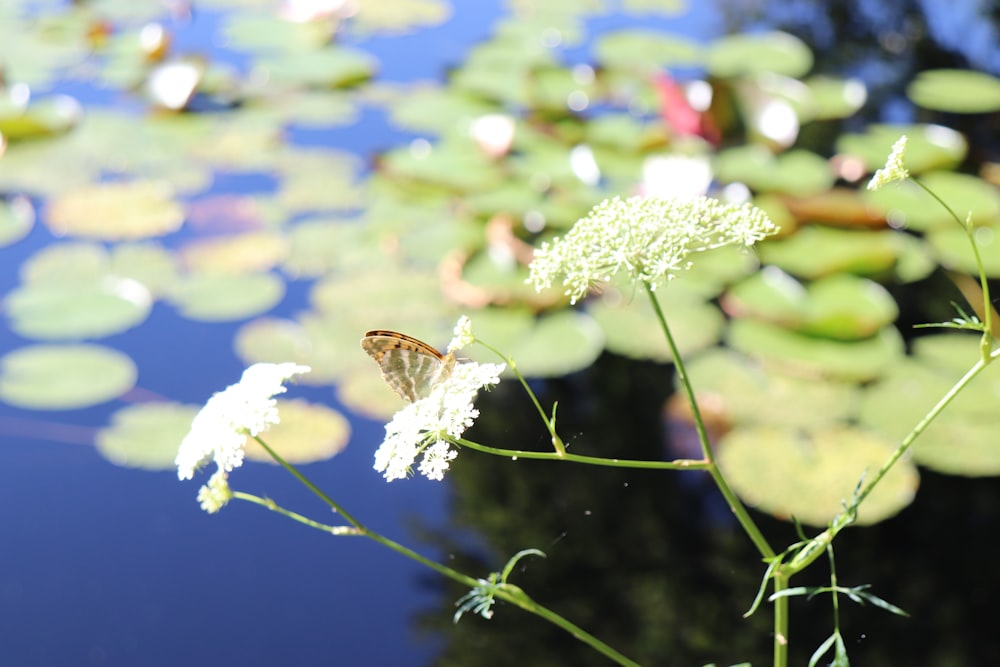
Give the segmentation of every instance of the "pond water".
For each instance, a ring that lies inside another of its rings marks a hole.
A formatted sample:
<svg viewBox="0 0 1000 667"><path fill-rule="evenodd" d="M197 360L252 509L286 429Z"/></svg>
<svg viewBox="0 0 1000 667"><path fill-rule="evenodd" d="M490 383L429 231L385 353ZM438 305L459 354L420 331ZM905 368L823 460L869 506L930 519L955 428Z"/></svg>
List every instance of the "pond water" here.
<svg viewBox="0 0 1000 667"><path fill-rule="evenodd" d="M114 464L95 451L94 440L124 406L162 399L195 406L237 379L256 351L246 324L261 317L295 319L316 305L318 276L301 267L336 256L334 270L363 276L346 291L364 298L377 279L358 268L370 255L349 245L274 261L284 282L273 305L241 317L184 316L213 304L159 293L141 323L103 336L41 336L46 342L94 341L129 356L139 373L129 392L86 409L0 404L0 665L418 665L605 664L604 659L557 631L502 605L492 622L469 616L453 626L454 601L464 594L419 566L367 540L329 536L240 502L209 516L195 502L198 483L179 482L169 465L152 471ZM372 468L372 454L384 435L383 421L326 384L295 386L290 394L338 410L350 419L350 444L333 458L304 465L305 474L378 531L475 576L485 576L522 548L540 548L549 558L520 567L515 581L574 621L647 664L769 663L768 610L743 620L762 574L752 547L701 478L494 460L464 451L445 483L412 478L387 484ZM223 75L192 101L188 116L232 114L233 143L219 139L228 125L168 130L198 133L214 154L171 165L155 158L162 144L133 144L137 123L114 135L115 114L158 122L142 95L127 87L122 43L105 58L85 53L34 85L35 98L72 94L105 128L94 175L83 175L51 163L50 188L19 187L28 171L13 141L0 163L0 195L30 194L43 223L0 251L0 284L6 297L0 354L38 342L21 328L9 302L38 253L90 234L51 227L48 203L87 183L150 176L175 181L189 221L162 243L195 267L197 242L318 218L344 222L397 195L354 186L389 163L405 176L405 164L375 159L434 133L401 121L411 82L451 77L498 28L535 30L528 10L497 2L399 2L402 35L387 29L392 17L377 15L345 28L341 44L371 55L378 69L366 88L316 86L304 64L290 65L295 49L279 51L271 70L320 90L290 111L255 89L230 107ZM982 539L997 524L1000 495L992 478L953 477L926 471L916 501L891 520L849 533L837 553L843 584L872 583L876 593L912 612L911 620L849 605L842 626L858 664L991 664L1000 660L992 601L1000 590ZM997 31L969 30L974 2L957 3L947 16L938 15L942 3L852 3L858 15L837 24L810 3L720 2L675 9L672 2L598 7L563 25L563 62L593 62L598 39L624 29L658 30L703 43L727 33L781 28L808 42L823 70L864 78L874 101L844 126L878 120L910 123L918 115L893 83L928 63L914 55L865 57L891 37L883 26L927 20L937 63L962 55L977 70L996 72ZM544 402L559 401L562 428L585 450L598 442L602 456L662 458L662 407L672 384L670 367L597 351L587 369L536 381ZM155 18L174 32L173 53L204 53L214 63L244 73L269 47L268 18L276 2L192 2L195 11L129 8L127 3L90 3L122 35ZM545 435L511 382L483 397L473 437L529 449L545 445ZM253 462L233 473L233 484L325 522L329 511L281 469ZM0 20L35 30L48 18L49 40L80 38L63 2L25 2L0 10ZM832 627L828 604L793 604L794 664L803 664ZM356 354L363 329L392 325L353 314L318 321L333 343ZM426 235L393 228L393 239L411 243L414 263L438 249L437 229L414 209L414 224L427 225ZM404 321L440 337L455 310L430 305ZM795 540L793 528L762 513L758 518L776 544ZM210 215L226 195L251 209L249 214ZM242 252L219 248L220 263L266 253L267 243ZM262 141L253 124L283 128L280 145ZM284 146L308 148L281 163L261 156ZM614 194L614 175L587 196ZM218 309L244 292L240 284L223 293ZM0 35L0 63L17 59ZM414 185L410 194L423 203L437 196ZM386 319L409 304L374 311ZM822 585L824 576L811 574L800 584ZM448 20L419 19L443 8ZM111 248L120 240L97 237L97 246ZM343 154L359 158L344 169ZM67 163L81 159L67 148Z"/></svg>

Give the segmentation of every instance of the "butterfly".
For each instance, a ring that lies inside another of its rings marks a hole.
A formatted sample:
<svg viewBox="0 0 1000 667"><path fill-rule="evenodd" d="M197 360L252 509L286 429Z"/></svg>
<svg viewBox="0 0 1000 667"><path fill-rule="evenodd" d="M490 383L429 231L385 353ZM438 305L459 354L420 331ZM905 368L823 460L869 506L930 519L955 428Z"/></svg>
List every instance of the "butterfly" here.
<svg viewBox="0 0 1000 667"><path fill-rule="evenodd" d="M456 361L452 353L444 354L427 344L413 337L390 330L373 330L367 332L361 341L361 346L378 364L385 381L398 395L411 402L426 397L436 384L450 377Z"/></svg>

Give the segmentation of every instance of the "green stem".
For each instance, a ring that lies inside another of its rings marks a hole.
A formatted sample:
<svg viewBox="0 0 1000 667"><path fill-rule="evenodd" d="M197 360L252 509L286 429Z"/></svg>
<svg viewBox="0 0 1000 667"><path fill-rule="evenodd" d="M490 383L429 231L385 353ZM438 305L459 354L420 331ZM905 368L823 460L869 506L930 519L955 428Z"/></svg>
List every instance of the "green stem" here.
<svg viewBox="0 0 1000 667"><path fill-rule="evenodd" d="M709 473L738 521L764 558L774 558L775 553L762 534L743 505L729 486L715 460L711 445L698 404L683 361L664 314L650 284L643 283L672 353L678 377L681 382L691 409L699 440Z"/></svg>
<svg viewBox="0 0 1000 667"><path fill-rule="evenodd" d="M908 450L917 438L957 395L966 386L999 354L995 353L985 359L979 359L966 373L937 403L923 418L904 439L900 445L883 465L877 473L858 494L857 501L858 506L867 497L879 482Z"/></svg>
<svg viewBox="0 0 1000 667"><path fill-rule="evenodd" d="M784 595L774 598L774 634L773 657L773 667L786 667L788 655L788 638L789 616L788 611L789 597ZM778 593L786 589L788 585L788 577L780 572L776 572L773 578L774 593Z"/></svg>
<svg viewBox="0 0 1000 667"><path fill-rule="evenodd" d="M609 467L651 469L692 470L705 470L709 469L710 464L702 460L680 459L671 462L621 459L613 459L572 454L567 452L561 455L556 453L525 450L512 450L491 447L461 438L452 440L455 444L482 452L513 459L535 459L571 462Z"/></svg>
<svg viewBox="0 0 1000 667"><path fill-rule="evenodd" d="M497 349L487 343L476 339L476 342L489 350L495 354L506 363L507 367L513 372L534 405L537 411L550 434L551 440L556 453L561 456L566 455L566 448L561 438L556 432L554 414L551 419L543 409L538 399L530 387L525 377L520 373L514 360L510 357L505 355Z"/></svg>
<svg viewBox="0 0 1000 667"><path fill-rule="evenodd" d="M471 589L481 585L478 580L432 560L405 546L367 528L319 489L293 466L282 458L260 438L254 437L275 460L289 471L303 484L326 502L350 523L351 527L326 525L280 507L273 501L233 490L233 497L260 505L310 527L334 534L347 534L367 537L424 566ZM496 593L498 597L542 618L567 631L574 637L621 665L628 667L639 667L638 663L634 662L555 612L535 602L518 588L511 586L516 592L505 591L502 586Z"/></svg>

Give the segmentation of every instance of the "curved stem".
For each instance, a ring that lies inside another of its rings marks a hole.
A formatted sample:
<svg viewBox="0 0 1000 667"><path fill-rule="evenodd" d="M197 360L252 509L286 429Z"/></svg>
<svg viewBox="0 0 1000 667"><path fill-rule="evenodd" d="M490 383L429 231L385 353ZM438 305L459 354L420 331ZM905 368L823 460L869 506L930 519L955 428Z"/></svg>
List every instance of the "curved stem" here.
<svg viewBox="0 0 1000 667"><path fill-rule="evenodd" d="M461 438L452 439L455 444L482 452L514 459L520 458L572 462L610 467L650 469L697 470L709 470L710 464L702 460L680 459L668 462L664 461L653 461L620 459L586 456L567 453L561 455L556 453L525 450L512 450L491 447Z"/></svg>
<svg viewBox="0 0 1000 667"><path fill-rule="evenodd" d="M738 521L764 558L773 558L775 553L758 528L743 505L729 486L715 460L711 445L698 404L683 361L664 314L650 284L643 283L673 356L675 367L690 406L704 457L708 464L706 468Z"/></svg>

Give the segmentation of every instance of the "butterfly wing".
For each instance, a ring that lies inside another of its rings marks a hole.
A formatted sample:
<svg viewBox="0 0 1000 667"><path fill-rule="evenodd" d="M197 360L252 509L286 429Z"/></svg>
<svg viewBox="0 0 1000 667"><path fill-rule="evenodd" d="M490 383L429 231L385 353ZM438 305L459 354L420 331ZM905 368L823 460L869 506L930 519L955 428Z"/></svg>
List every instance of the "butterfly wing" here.
<svg viewBox="0 0 1000 667"><path fill-rule="evenodd" d="M453 354L443 355L432 347L414 338L396 332L378 330L367 333L361 342L363 348L378 364L386 383L399 395L406 400L413 402L427 396L435 385L449 376L454 366L455 360Z"/></svg>

